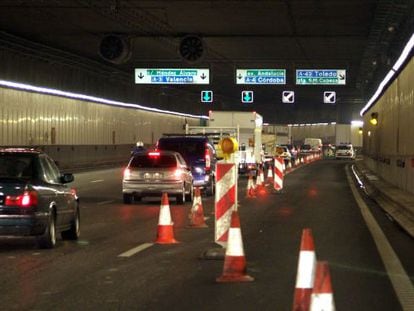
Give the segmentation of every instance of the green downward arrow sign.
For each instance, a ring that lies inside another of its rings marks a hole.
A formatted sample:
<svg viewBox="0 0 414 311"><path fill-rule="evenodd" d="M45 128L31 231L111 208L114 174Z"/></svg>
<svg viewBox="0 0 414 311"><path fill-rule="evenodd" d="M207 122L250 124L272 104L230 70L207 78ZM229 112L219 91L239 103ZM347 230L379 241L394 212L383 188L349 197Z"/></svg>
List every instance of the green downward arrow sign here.
<svg viewBox="0 0 414 311"><path fill-rule="evenodd" d="M204 94L203 98L205 101L209 101L211 98L210 94L208 93L210 92L204 92Z"/></svg>
<svg viewBox="0 0 414 311"><path fill-rule="evenodd" d="M251 91L243 91L242 94L242 102L247 103L251 103L253 100L253 92Z"/></svg>
<svg viewBox="0 0 414 311"><path fill-rule="evenodd" d="M201 101L204 102L208 102L208 103L213 101L213 92L211 91L202 91L201 94Z"/></svg>

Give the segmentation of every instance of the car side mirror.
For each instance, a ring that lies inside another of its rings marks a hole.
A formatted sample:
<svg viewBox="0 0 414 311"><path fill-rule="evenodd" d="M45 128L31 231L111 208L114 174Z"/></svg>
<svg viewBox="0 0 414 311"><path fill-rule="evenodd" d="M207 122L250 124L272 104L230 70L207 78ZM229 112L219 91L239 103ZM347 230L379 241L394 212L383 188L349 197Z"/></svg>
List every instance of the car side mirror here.
<svg viewBox="0 0 414 311"><path fill-rule="evenodd" d="M66 173L61 176L61 182L64 183L69 183L74 181L74 175L71 173Z"/></svg>

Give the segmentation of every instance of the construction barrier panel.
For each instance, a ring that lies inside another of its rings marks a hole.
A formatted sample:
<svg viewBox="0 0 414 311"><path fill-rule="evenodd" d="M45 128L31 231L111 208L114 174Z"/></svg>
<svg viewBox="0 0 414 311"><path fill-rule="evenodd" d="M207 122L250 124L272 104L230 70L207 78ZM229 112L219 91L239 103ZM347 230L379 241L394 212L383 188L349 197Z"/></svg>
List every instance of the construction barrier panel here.
<svg viewBox="0 0 414 311"><path fill-rule="evenodd" d="M216 182L215 205L215 242L223 247L227 247L228 234L231 221L231 215L233 210L237 210L237 169L235 163L224 163L218 162L216 169Z"/></svg>

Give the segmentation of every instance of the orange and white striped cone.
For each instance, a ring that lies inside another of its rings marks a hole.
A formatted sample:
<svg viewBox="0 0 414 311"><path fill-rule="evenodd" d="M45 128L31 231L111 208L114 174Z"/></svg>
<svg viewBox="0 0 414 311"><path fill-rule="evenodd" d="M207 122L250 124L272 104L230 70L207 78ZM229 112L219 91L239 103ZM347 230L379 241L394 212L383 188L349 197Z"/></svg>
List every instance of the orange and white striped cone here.
<svg viewBox="0 0 414 311"><path fill-rule="evenodd" d="M162 197L160 209L158 226L156 243L161 244L174 244L179 242L174 239L173 225L169 204L168 195L164 192L162 195Z"/></svg>
<svg viewBox="0 0 414 311"><path fill-rule="evenodd" d="M317 262L315 282L311 297L310 311L335 311L335 307L333 293L329 268L328 262L325 261L321 262Z"/></svg>
<svg viewBox="0 0 414 311"><path fill-rule="evenodd" d="M291 160L290 160L287 165L286 171L289 172L293 169L292 168Z"/></svg>
<svg viewBox="0 0 414 311"><path fill-rule="evenodd" d="M314 243L312 234L311 229L305 228L307 229L303 229L300 250L297 273L296 283L294 297L293 307L293 311L308 311L310 306L310 302L312 290L314 285L316 266L316 256Z"/></svg>
<svg viewBox="0 0 414 311"><path fill-rule="evenodd" d="M273 182L273 174L272 167L273 166L269 165L267 175L267 182L270 184L274 183Z"/></svg>
<svg viewBox="0 0 414 311"><path fill-rule="evenodd" d="M256 197L255 188L253 180L253 178L252 174L249 174L249 176L247 186L246 198L254 198Z"/></svg>
<svg viewBox="0 0 414 311"><path fill-rule="evenodd" d="M204 228L208 227L205 222L200 189L199 187L196 187L193 202L192 209L191 207L189 218L190 218L190 222L189 226L192 228Z"/></svg>
<svg viewBox="0 0 414 311"><path fill-rule="evenodd" d="M239 216L237 211L233 210L231 216L231 225L229 231L227 248L226 248L223 271L222 275L215 280L220 283L231 282L246 282L253 281L254 278L246 274L246 261L245 257L241 232Z"/></svg>
<svg viewBox="0 0 414 311"><path fill-rule="evenodd" d="M263 169L261 168L259 168L259 172L257 177L256 180L256 194L257 194L261 195L266 194L266 190L264 182L264 176Z"/></svg>

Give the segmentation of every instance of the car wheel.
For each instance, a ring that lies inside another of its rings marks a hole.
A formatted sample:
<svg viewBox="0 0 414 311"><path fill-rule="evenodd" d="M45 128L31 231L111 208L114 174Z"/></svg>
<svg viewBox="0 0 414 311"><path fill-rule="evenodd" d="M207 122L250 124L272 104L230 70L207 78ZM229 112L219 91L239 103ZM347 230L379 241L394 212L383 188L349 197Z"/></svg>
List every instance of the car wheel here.
<svg viewBox="0 0 414 311"><path fill-rule="evenodd" d="M55 217L55 213L52 211L49 216L48 221L48 223L45 232L40 236L37 239L38 244L40 248L49 249L53 248L56 244L56 236Z"/></svg>
<svg viewBox="0 0 414 311"><path fill-rule="evenodd" d="M76 211L74 220L72 220L70 229L61 233L62 238L66 240L76 240L79 238L80 234L80 215L79 208L76 208Z"/></svg>
<svg viewBox="0 0 414 311"><path fill-rule="evenodd" d="M189 192L186 196L186 201L192 202L194 198L194 187L191 183L190 187Z"/></svg>
<svg viewBox="0 0 414 311"><path fill-rule="evenodd" d="M124 204L132 204L133 200L133 196L129 194L123 194L123 200Z"/></svg>
<svg viewBox="0 0 414 311"><path fill-rule="evenodd" d="M210 184L207 188L206 191L206 195L209 196L213 196L215 193L215 181L214 177L211 178L211 182Z"/></svg>
<svg viewBox="0 0 414 311"><path fill-rule="evenodd" d="M185 192L185 188L184 184L182 190L181 194L177 195L176 198L177 204L184 204L185 202L185 197L186 197Z"/></svg>

